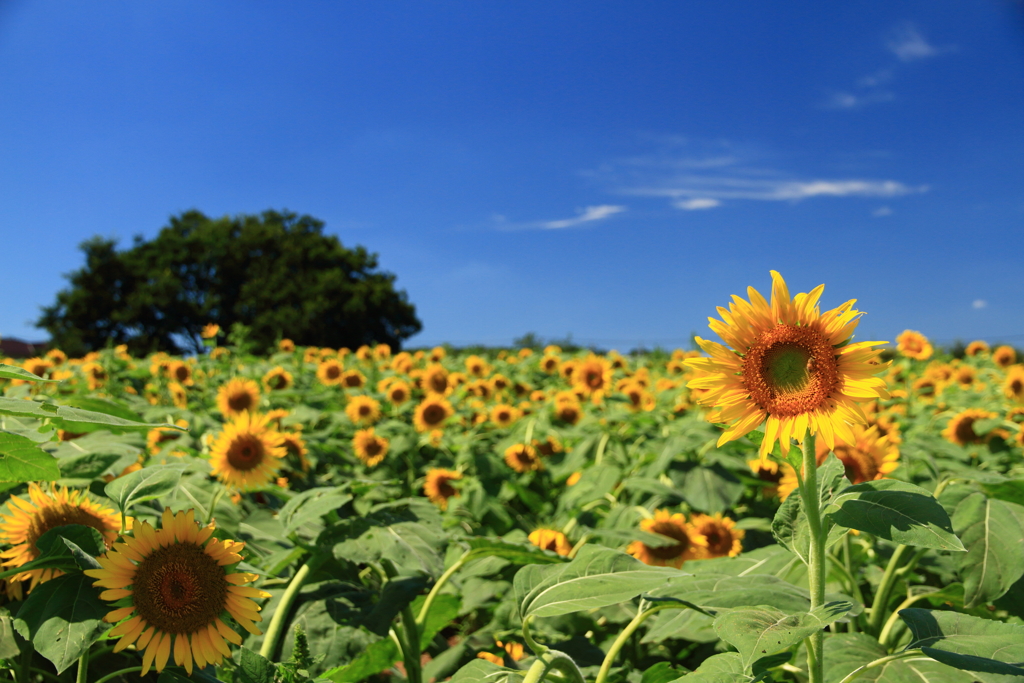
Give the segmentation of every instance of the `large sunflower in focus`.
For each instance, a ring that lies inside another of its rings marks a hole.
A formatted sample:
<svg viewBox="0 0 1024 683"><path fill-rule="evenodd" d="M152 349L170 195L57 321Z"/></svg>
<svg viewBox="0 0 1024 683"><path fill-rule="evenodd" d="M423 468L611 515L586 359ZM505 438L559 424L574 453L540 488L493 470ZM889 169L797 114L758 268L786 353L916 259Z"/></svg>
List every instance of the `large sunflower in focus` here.
<svg viewBox="0 0 1024 683"><path fill-rule="evenodd" d="M119 622L107 635L119 638L113 652L119 652L133 643L143 655L141 675L145 676L152 666L160 673L171 657L191 675L194 665L200 668L232 658L226 640L240 646L243 640L225 620L227 615L252 635L262 633L253 623L261 621L260 608L251 598L269 598L269 593L242 585L256 580L256 574L228 571L226 567L240 562L243 543L212 538L214 525L199 528L192 510L174 515L165 508L161 529L154 529L145 521L97 561L102 568L86 570L85 574L95 579L94 585L106 589L99 595L104 600L130 603L110 611L103 619L109 623Z"/></svg>
<svg viewBox="0 0 1024 683"><path fill-rule="evenodd" d="M735 295L729 309L717 308L723 320L710 319L710 326L729 346L698 338L697 343L712 357L685 360L689 367L709 373L705 377L689 380L688 388L708 390L697 401L709 409L707 420L730 425L719 438L719 445L741 437L765 423L765 435L759 451L764 460L777 440L786 454L792 438L802 439L807 429L820 435L831 450L838 436L850 442L855 440L849 423L866 423L866 417L857 402L889 397L884 380L874 376L881 369L880 350L870 348L883 342L848 343L862 313L853 309L854 299L822 314L817 304L825 285L792 298L780 273L771 271L774 280L771 305L752 287L747 288L750 303Z"/></svg>
<svg viewBox="0 0 1024 683"><path fill-rule="evenodd" d="M75 524L88 526L100 532L108 546L116 540L120 526L120 517L113 511L91 500L82 492L65 487L45 490L35 483L29 483L28 488L28 501L16 496L11 496L8 501L9 514L0 515L0 542L13 546L0 554L4 569L17 568L38 557L40 552L35 542L46 532L57 527ZM54 569L35 569L8 579L12 584L31 579L30 589L63 573Z"/></svg>
<svg viewBox="0 0 1024 683"><path fill-rule="evenodd" d="M226 484L241 490L260 488L273 480L280 465L280 461L287 453L282 435L270 427L268 417L264 415L242 413L232 423L227 423L210 450L211 473L219 478Z"/></svg>

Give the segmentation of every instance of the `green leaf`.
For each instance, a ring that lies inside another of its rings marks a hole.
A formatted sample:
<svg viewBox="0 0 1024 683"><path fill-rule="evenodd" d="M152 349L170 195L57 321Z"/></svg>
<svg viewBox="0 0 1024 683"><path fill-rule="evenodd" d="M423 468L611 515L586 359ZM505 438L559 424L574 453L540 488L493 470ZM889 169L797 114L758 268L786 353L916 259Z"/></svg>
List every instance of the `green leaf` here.
<svg viewBox="0 0 1024 683"><path fill-rule="evenodd" d="M284 527L285 534L289 535L303 525L313 522L317 522L325 515L340 508L353 499L352 495L347 492L344 487L323 487L307 490L293 497L280 510L278 517Z"/></svg>
<svg viewBox="0 0 1024 683"><path fill-rule="evenodd" d="M363 625L369 630L379 636L386 636L394 619L405 607L409 606L412 602L430 582L429 578L423 575L392 579L386 583L376 604L363 621Z"/></svg>
<svg viewBox="0 0 1024 683"><path fill-rule="evenodd" d="M58 675L71 666L110 626L102 622L102 617L111 610L108 604L99 599L98 590L92 586L93 579L77 573L59 576L37 586L30 594L19 610L14 626L23 637L31 640L37 652L55 665Z"/></svg>
<svg viewBox="0 0 1024 683"><path fill-rule="evenodd" d="M63 405L123 419L131 422L142 423L139 415L121 403L110 400L84 396L72 396L61 399Z"/></svg>
<svg viewBox="0 0 1024 683"><path fill-rule="evenodd" d="M853 605L847 602L829 602L809 612L790 614L769 606L761 606L737 609L721 614L715 619L714 628L721 638L738 648L744 667L749 667L760 658L786 650L807 637L823 629L849 612Z"/></svg>
<svg viewBox="0 0 1024 683"><path fill-rule="evenodd" d="M690 506L699 511L710 513L721 512L733 508L743 494L744 486L732 473L720 464L716 463L710 466L697 465L683 474L680 488L680 492Z"/></svg>
<svg viewBox="0 0 1024 683"><path fill-rule="evenodd" d="M456 672L449 681L449 683L507 683L511 680L521 680L522 672L498 666L482 659L474 659Z"/></svg>
<svg viewBox="0 0 1024 683"><path fill-rule="evenodd" d="M967 552L957 557L957 566L964 585L965 606L971 608L997 599L1007 592L1014 583L1024 575L1024 508L1007 502L988 498L983 493L973 493L961 501L954 512L952 522L954 530L967 548Z"/></svg>
<svg viewBox="0 0 1024 683"><path fill-rule="evenodd" d="M710 612L754 605L770 606L791 613L807 611L810 607L810 598L807 591L774 576L766 575L751 575L740 577L725 575L700 575L670 578L666 584L647 593L643 596L653 602L672 599L691 604L701 610Z"/></svg>
<svg viewBox="0 0 1024 683"><path fill-rule="evenodd" d="M471 552L466 561L492 557L497 557L519 565L534 564L557 564L566 562L566 559L554 553L540 549L531 543L523 544L517 544L498 539L476 537L466 540Z"/></svg>
<svg viewBox="0 0 1024 683"><path fill-rule="evenodd" d="M39 448L35 443L26 437L6 432L0 432L0 482L54 481L60 477L58 462L53 456Z"/></svg>
<svg viewBox="0 0 1024 683"><path fill-rule="evenodd" d="M397 646L391 638L385 638L369 645L361 654L348 664L330 669L324 672L321 677L331 680L335 683L356 683L389 668L402 657Z"/></svg>
<svg viewBox="0 0 1024 683"><path fill-rule="evenodd" d="M674 683L748 683L754 679L750 674L746 673L742 658L738 652L728 652L714 655L704 660L696 670L677 679Z"/></svg>
<svg viewBox="0 0 1024 683"><path fill-rule="evenodd" d="M12 659L19 654L20 650L14 634L13 620L9 612L6 608L0 608L0 659Z"/></svg>
<svg viewBox="0 0 1024 683"><path fill-rule="evenodd" d="M913 637L906 649L920 649L927 655L942 663L964 670L1006 675L1024 676L1024 626L999 622L955 612L910 608L899 611L900 617L908 624Z"/></svg>
<svg viewBox="0 0 1024 683"><path fill-rule="evenodd" d="M144 431L157 427L162 427L185 431L185 429L166 423L144 423L98 412L73 407L5 397L0 397L0 414L51 420L58 426L72 432L87 432L99 429L107 429L114 432L139 430Z"/></svg>
<svg viewBox="0 0 1024 683"><path fill-rule="evenodd" d="M587 545L583 547L571 563L551 566L530 565L523 568L516 574L513 585L521 616L525 619L530 616L547 617L616 604L653 590L671 578L682 574L679 570L663 567L651 567L622 552L604 547Z"/></svg>
<svg viewBox="0 0 1024 683"><path fill-rule="evenodd" d="M107 453L85 453L75 456L58 458L60 470L59 481L78 480L84 480L91 481L97 478L123 457L119 454Z"/></svg>
<svg viewBox="0 0 1024 683"><path fill-rule="evenodd" d="M0 378L25 380L39 382L57 382L59 381L40 377L20 367L0 363Z"/></svg>
<svg viewBox="0 0 1024 683"><path fill-rule="evenodd" d="M954 534L948 515L936 499L925 489L897 480L882 479L863 483L848 487L837 495L824 511L838 525L866 532L892 542L912 546L958 551L966 550Z"/></svg>
<svg viewBox="0 0 1024 683"><path fill-rule="evenodd" d="M116 479L106 485L104 490L105 494L121 512L127 512L134 504L156 498L171 491L177 486L186 466L177 464L150 466Z"/></svg>
<svg viewBox="0 0 1024 683"><path fill-rule="evenodd" d="M864 671L855 679L859 683L975 683L978 679L965 672L952 668L925 656L894 660ZM849 674L860 667L887 656L888 652L873 638L862 633L841 633L827 636L824 642L825 662L824 683L839 683Z"/></svg>
<svg viewBox="0 0 1024 683"><path fill-rule="evenodd" d="M683 672L673 667L671 663L662 661L655 664L647 669L643 674L640 683L668 683L680 677Z"/></svg>
<svg viewBox="0 0 1024 683"><path fill-rule="evenodd" d="M276 670L274 664L261 655L247 648L241 647L240 663L238 670L241 683L274 683Z"/></svg>
<svg viewBox="0 0 1024 683"><path fill-rule="evenodd" d="M772 522L772 532L779 544L788 549L800 558L805 564L809 564L811 536L802 498L798 489L792 493L781 505ZM837 490L849 487L845 475L845 469L840 460L831 452L817 471L819 510L823 510L834 497ZM826 517L823 521L823 533L828 533L832 522Z"/></svg>

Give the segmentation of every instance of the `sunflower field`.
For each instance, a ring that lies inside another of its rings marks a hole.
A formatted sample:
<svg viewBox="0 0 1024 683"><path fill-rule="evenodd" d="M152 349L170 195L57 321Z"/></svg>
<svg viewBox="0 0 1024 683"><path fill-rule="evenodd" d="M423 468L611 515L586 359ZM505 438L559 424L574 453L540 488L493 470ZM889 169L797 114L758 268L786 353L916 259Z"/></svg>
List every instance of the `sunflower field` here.
<svg viewBox="0 0 1024 683"><path fill-rule="evenodd" d="M211 325L204 331L208 352L195 357L132 357L117 347L71 359L56 348L42 357L0 364L0 676L18 683L105 683L112 681L271 683L386 681L478 683L751 683L756 681L918 683L1024 682L1024 368L1012 347L973 342L960 359L935 351L923 335L907 330L891 346L853 339L859 315L852 302L821 312L822 287L793 296L774 271L770 299L751 288L710 321L719 342L696 339L702 350L624 355L544 347L465 353L443 348L397 353L384 344L352 350L302 347L283 338L269 357L253 357Z"/></svg>

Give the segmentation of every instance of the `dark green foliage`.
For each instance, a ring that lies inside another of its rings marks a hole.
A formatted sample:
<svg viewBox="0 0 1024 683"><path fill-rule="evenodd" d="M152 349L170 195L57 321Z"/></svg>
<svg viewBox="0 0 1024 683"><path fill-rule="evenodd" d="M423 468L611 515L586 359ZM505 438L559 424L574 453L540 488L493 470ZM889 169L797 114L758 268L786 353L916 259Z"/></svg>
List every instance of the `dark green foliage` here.
<svg viewBox="0 0 1024 683"><path fill-rule="evenodd" d="M211 219L196 210L178 215L150 242L137 236L131 249L118 251L114 240L97 237L80 245L86 256L85 267L68 275L72 287L58 293L56 304L45 308L36 326L49 330L54 345L75 356L113 344L127 344L131 353L201 351L200 331L206 323L217 323L225 332L238 322L246 326L255 351L265 351L284 336L301 345L355 348L363 344L386 343L395 348L422 328L404 291L394 290L395 275L378 271L377 257L360 246L347 250L336 237L323 235L324 223L309 216L275 212Z"/></svg>

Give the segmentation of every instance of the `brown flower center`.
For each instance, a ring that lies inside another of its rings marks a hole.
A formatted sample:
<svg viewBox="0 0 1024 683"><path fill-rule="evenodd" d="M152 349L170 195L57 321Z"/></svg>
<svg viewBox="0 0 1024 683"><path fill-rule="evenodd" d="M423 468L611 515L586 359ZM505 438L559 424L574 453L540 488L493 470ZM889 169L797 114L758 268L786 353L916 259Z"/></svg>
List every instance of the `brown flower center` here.
<svg viewBox="0 0 1024 683"><path fill-rule="evenodd" d="M246 391L241 391L228 396L228 404L231 410L235 412L239 412L248 411L252 406L254 401L252 395Z"/></svg>
<svg viewBox="0 0 1024 683"><path fill-rule="evenodd" d="M833 348L821 333L813 328L788 325L779 325L761 335L744 357L742 374L745 386L756 403L770 414L785 417L806 413L824 405L839 382L837 365Z"/></svg>
<svg viewBox="0 0 1024 683"><path fill-rule="evenodd" d="M655 547L645 545L648 554L660 560L671 560L677 558L688 550L692 544L685 530L675 523L670 521L656 521L648 531L675 539L680 543Z"/></svg>
<svg viewBox="0 0 1024 683"><path fill-rule="evenodd" d="M973 428L973 424L976 418L970 417L964 417L955 425L955 435L959 443L963 444L980 442L980 440Z"/></svg>
<svg viewBox="0 0 1024 683"><path fill-rule="evenodd" d="M251 434L243 434L238 436L231 442L227 454L227 459L232 468L243 471L247 471L257 468L262 462L265 455L263 442L259 437Z"/></svg>
<svg viewBox="0 0 1024 683"><path fill-rule="evenodd" d="M441 423L447 418L447 413L443 406L436 404L430 404L423 410L422 417L424 422L428 425L433 426Z"/></svg>
<svg viewBox="0 0 1024 683"><path fill-rule="evenodd" d="M199 546L193 543L175 543L155 550L138 565L133 582L133 601L140 616L150 625L163 632L175 634L194 633L210 624L224 610L228 593L224 570Z"/></svg>
<svg viewBox="0 0 1024 683"><path fill-rule="evenodd" d="M844 466L846 478L853 484L876 480L878 473L878 464L870 454L858 448L845 444L836 444L834 452Z"/></svg>
<svg viewBox="0 0 1024 683"><path fill-rule="evenodd" d="M365 443L364 449L367 456L372 457L379 455L383 449L383 444L377 439L375 438Z"/></svg>

